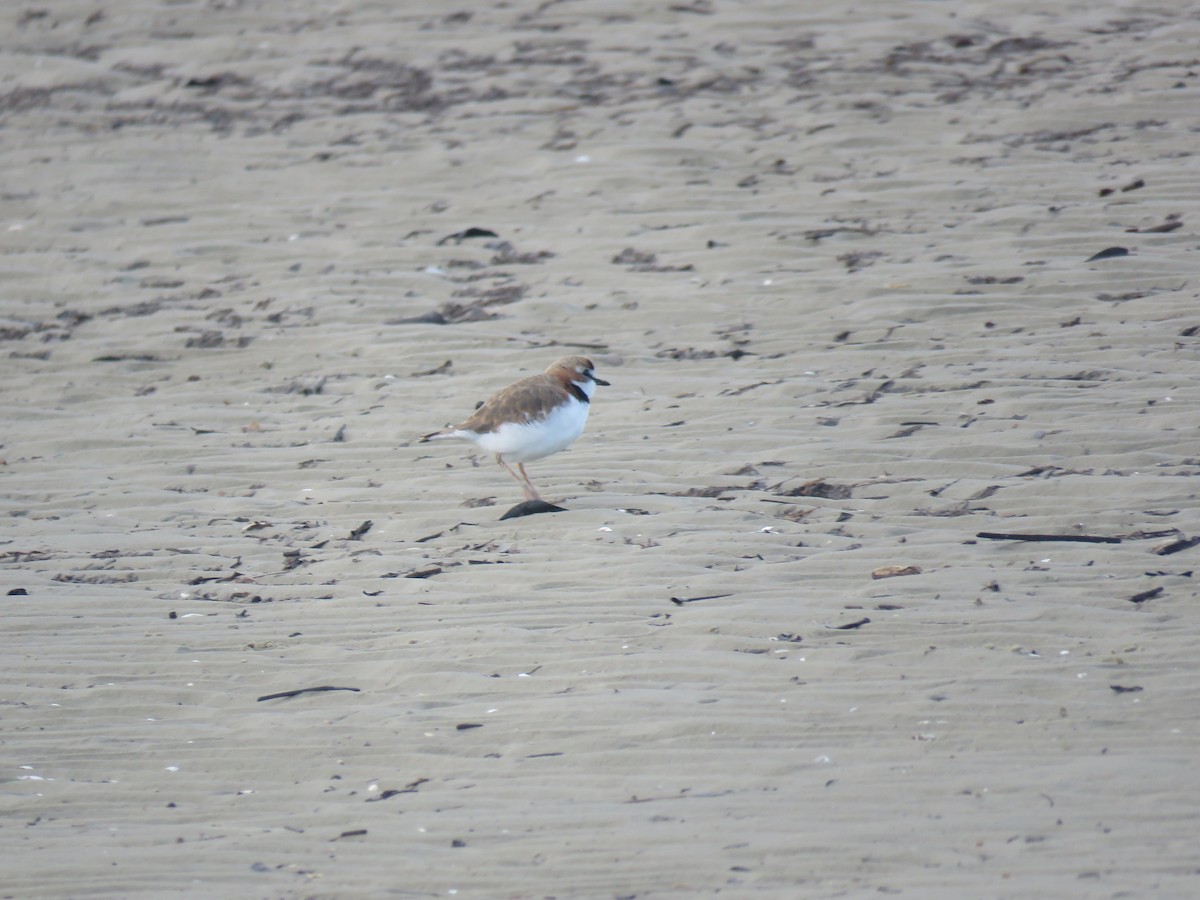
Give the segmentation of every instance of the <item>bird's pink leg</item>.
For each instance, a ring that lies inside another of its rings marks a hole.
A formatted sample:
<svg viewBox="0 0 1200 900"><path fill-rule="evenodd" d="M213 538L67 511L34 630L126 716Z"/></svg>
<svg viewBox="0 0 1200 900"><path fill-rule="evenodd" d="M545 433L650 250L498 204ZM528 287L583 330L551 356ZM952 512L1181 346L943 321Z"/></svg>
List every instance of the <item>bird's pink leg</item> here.
<svg viewBox="0 0 1200 900"><path fill-rule="evenodd" d="M523 463L518 463L518 468L524 480L524 483L527 489L526 496L527 500L542 500L540 494L532 483L524 467Z"/></svg>
<svg viewBox="0 0 1200 900"><path fill-rule="evenodd" d="M522 487L523 493L527 501L541 499L536 490L530 482L522 464L518 464L521 474L519 475L504 461L501 455L497 454L496 459L499 465L507 471Z"/></svg>

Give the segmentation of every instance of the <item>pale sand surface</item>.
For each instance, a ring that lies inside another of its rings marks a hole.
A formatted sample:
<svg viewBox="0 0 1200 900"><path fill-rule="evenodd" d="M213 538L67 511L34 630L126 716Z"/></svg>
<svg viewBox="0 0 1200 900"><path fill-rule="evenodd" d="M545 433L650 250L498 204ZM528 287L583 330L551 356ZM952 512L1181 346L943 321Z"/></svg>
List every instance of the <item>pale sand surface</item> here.
<svg viewBox="0 0 1200 900"><path fill-rule="evenodd" d="M47 0L0 11L1 457L0 895L7 897L1192 897L1200 894L1196 549L1154 551L1200 532L1197 247L1200 3L1098 2L533 2L433 4L296 0ZM565 513L498 522L520 491L468 444L419 445L415 436L464 417L490 391L568 352L587 353L605 379L582 441L529 471ZM1024 543L975 539L980 531L1123 537L1120 543ZM321 685L358 688L258 702L261 695ZM919 566L920 574L873 580L881 566ZM500 237L438 242L474 226ZM1113 245L1130 255L1086 262Z"/></svg>

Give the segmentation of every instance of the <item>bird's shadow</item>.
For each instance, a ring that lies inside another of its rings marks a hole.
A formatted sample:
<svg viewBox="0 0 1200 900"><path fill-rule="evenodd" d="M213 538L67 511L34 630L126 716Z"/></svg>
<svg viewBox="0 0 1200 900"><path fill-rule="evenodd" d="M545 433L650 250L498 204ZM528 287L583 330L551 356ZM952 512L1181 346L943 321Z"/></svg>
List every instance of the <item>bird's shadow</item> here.
<svg viewBox="0 0 1200 900"><path fill-rule="evenodd" d="M568 510L539 499L537 500L526 500L509 509L505 514L500 517L501 521L514 518L544 513L564 512Z"/></svg>

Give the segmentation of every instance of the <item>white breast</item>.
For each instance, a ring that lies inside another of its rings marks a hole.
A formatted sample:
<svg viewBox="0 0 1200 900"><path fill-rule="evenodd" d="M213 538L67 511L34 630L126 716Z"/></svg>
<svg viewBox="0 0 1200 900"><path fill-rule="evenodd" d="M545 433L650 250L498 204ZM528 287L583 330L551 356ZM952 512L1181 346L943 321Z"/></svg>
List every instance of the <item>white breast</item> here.
<svg viewBox="0 0 1200 900"><path fill-rule="evenodd" d="M569 397L569 401L561 404L542 420L523 424L507 423L492 432L476 436L473 441L481 448L488 452L501 455L505 461L516 463L533 461L550 455L566 448L581 435L588 415L590 405Z"/></svg>

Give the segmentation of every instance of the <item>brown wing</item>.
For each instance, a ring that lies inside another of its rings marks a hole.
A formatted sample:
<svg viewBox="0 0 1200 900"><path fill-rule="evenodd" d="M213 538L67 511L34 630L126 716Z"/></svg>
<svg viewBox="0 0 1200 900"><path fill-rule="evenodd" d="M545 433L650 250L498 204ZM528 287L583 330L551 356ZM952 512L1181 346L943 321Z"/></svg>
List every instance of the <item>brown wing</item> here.
<svg viewBox="0 0 1200 900"><path fill-rule="evenodd" d="M523 423L543 419L553 407L563 402L566 397L563 387L556 381L543 375L534 375L516 382L491 397L469 418L457 427L479 433L487 433L495 430L506 422Z"/></svg>

